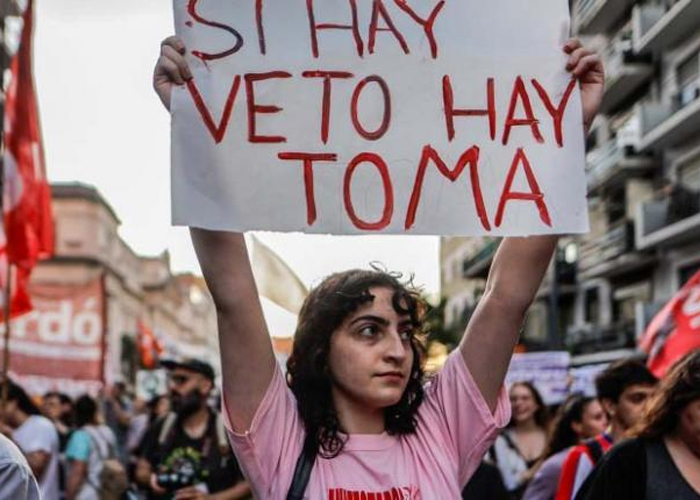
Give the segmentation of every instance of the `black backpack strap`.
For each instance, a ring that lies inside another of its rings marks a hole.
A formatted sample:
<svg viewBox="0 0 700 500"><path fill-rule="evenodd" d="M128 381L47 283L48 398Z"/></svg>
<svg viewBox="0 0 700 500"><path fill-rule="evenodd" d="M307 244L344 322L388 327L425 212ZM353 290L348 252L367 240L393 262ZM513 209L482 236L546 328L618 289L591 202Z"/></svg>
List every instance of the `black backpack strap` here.
<svg viewBox="0 0 700 500"><path fill-rule="evenodd" d="M287 495L286 500L303 500L305 492L309 482L311 472L315 463L317 452L317 448L313 433L308 433L305 439L303 449L297 461L291 485Z"/></svg>
<svg viewBox="0 0 700 500"><path fill-rule="evenodd" d="M502 437L509 448L520 456L522 457L522 455L519 449L513 440L513 439L507 430L504 432L502 432L500 436Z"/></svg>
<svg viewBox="0 0 700 500"><path fill-rule="evenodd" d="M593 465L597 464L604 454L603 448L600 442L595 438L585 440L584 444L589 449L590 455L593 460Z"/></svg>

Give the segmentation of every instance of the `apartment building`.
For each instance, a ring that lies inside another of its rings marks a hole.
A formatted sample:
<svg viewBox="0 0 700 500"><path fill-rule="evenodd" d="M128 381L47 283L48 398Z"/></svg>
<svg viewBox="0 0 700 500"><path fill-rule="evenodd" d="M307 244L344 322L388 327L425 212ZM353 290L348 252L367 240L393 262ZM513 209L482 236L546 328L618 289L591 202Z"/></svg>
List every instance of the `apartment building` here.
<svg viewBox="0 0 700 500"><path fill-rule="evenodd" d="M591 232L580 239L563 241L528 320L523 337L524 344L537 348L566 348L593 361L628 353L651 317L700 266L700 0L575 0L572 4L572 30L604 56L607 76L605 95L601 112L588 137L587 172ZM494 244L488 240L463 246L444 238L441 254L443 289L449 303L458 303L472 285L468 263ZM465 272L455 276L453 263L462 259ZM445 321L453 322L455 312L448 312Z"/></svg>

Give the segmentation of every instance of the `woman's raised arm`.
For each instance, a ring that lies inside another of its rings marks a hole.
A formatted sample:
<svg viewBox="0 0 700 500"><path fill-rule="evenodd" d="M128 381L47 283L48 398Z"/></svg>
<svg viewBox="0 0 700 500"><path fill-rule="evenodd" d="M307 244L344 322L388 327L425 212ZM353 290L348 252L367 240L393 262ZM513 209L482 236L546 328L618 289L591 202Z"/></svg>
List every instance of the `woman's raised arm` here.
<svg viewBox="0 0 700 500"><path fill-rule="evenodd" d="M473 378L491 410L495 410L498 397L527 311L538 290L558 240L557 236L542 236L527 238L505 238L499 247L490 270L484 295L468 325L460 347L461 352Z"/></svg>
<svg viewBox="0 0 700 500"><path fill-rule="evenodd" d="M557 236L542 236L527 238L508 238L504 239L495 257L490 271L485 293L467 327L460 349L471 374L490 408L495 409L499 392L503 383L526 313L538 290L550 261L557 242ZM568 56L567 69L580 83L584 131L588 131L599 109L602 99L605 79L603 65L598 55L582 46L580 40L572 39L562 48Z"/></svg>
<svg viewBox="0 0 700 500"><path fill-rule="evenodd" d="M241 432L248 430L258 407L272 378L275 366L275 359L252 272L243 234L190 228L192 240L205 279L216 306L222 366L223 392L234 430Z"/></svg>
<svg viewBox="0 0 700 500"><path fill-rule="evenodd" d="M191 228L191 233L193 244L205 279L216 307L222 365L223 390L232 425L236 431L247 431L274 372L275 359L252 272L243 234ZM169 109L173 85L183 85L192 75L185 58L186 48L178 37L170 37L161 44L161 51L153 76L153 87L166 108Z"/></svg>

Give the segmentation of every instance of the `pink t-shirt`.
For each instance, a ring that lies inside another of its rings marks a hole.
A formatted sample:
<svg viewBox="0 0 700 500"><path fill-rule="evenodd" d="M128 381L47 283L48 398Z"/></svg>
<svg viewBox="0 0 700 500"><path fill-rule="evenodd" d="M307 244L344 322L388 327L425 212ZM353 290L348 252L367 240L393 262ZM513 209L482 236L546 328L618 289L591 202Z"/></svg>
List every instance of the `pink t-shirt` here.
<svg viewBox="0 0 700 500"><path fill-rule="evenodd" d="M414 434L401 436L379 435L350 435L341 455L332 459L316 458L304 499L313 500L444 500L461 498L461 491L502 427L506 425L510 417L509 399L505 390L500 391L496 412L492 414L470 374L460 353L456 351L449 358L445 366L426 388L425 398L417 414L417 429ZM295 397L286 384L281 370L278 366L247 434L238 434L229 430L235 454L258 499L265 500L285 500L294 470L303 445L305 433L297 408Z"/></svg>

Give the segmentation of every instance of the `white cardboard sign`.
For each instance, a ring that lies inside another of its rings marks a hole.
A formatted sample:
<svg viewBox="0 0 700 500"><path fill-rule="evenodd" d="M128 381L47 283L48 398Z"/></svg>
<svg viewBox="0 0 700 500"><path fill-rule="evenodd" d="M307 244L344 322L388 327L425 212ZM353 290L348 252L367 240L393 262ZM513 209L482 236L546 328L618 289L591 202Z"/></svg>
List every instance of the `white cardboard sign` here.
<svg viewBox="0 0 700 500"><path fill-rule="evenodd" d="M391 233L459 235L519 235L586 232L588 225L585 195L584 150L579 88L565 70L566 56L561 49L568 35L568 8L566 0L174 0L176 32L185 42L194 80L174 92L172 107L172 192L174 223L211 229L295 231L344 234Z"/></svg>

